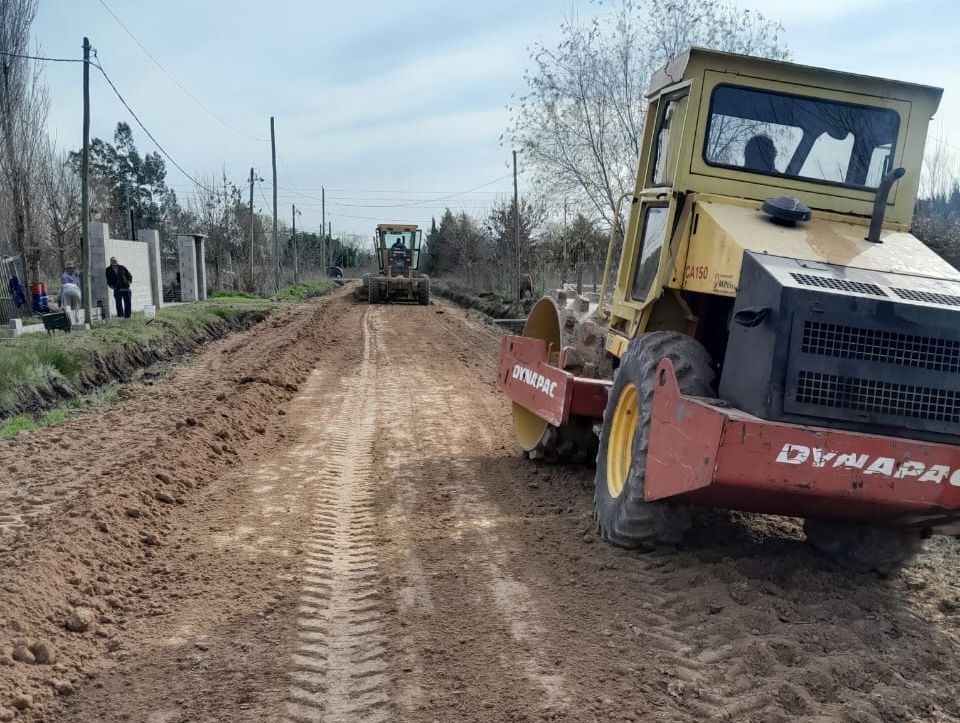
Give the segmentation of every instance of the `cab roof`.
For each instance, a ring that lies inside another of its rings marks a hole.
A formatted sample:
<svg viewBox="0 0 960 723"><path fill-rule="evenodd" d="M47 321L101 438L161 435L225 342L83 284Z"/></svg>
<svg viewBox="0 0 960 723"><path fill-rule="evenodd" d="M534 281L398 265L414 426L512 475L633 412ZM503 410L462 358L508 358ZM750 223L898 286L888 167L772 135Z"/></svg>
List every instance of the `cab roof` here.
<svg viewBox="0 0 960 723"><path fill-rule="evenodd" d="M758 78L766 78L822 87L842 91L852 91L885 98L908 100L922 99L931 105L931 116L938 108L943 92L942 88L834 70L783 61L774 60L697 47L692 47L651 75L647 97L655 96L663 88L697 77L706 69L738 74Z"/></svg>
<svg viewBox="0 0 960 723"><path fill-rule="evenodd" d="M377 225L376 229L380 232L410 232L418 230L418 226L414 224L381 223Z"/></svg>

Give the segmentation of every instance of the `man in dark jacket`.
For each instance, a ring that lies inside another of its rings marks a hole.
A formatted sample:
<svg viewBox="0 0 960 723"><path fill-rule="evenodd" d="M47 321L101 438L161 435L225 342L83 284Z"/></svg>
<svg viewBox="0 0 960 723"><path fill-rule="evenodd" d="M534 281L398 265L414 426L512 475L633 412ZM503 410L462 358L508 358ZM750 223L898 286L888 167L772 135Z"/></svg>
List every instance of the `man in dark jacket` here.
<svg viewBox="0 0 960 723"><path fill-rule="evenodd" d="M109 287L113 290L117 314L120 318L131 318L131 293L130 286L132 282L132 275L125 266L118 264L116 257L111 257L109 266L106 270L106 280Z"/></svg>

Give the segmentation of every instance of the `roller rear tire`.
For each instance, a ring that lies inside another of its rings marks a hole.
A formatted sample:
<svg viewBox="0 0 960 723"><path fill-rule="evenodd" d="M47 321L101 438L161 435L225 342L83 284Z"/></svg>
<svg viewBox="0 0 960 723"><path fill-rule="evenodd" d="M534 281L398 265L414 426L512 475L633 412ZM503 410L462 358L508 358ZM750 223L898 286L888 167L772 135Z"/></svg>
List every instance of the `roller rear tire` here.
<svg viewBox="0 0 960 723"><path fill-rule="evenodd" d="M819 551L844 568L860 573L875 572L881 575L888 575L913 561L920 549L922 537L921 531L883 528L835 521L808 519L804 521L804 531L809 542Z"/></svg>
<svg viewBox="0 0 960 723"><path fill-rule="evenodd" d="M672 332L650 332L634 339L621 359L608 398L598 450L595 484L595 517L598 532L604 540L622 547L651 549L659 545L677 545L691 525L691 516L687 505L668 501L646 501L644 495L645 473L656 369L661 360L669 358L673 363L681 393L693 396L712 396L713 371L709 355L700 343L688 335Z"/></svg>

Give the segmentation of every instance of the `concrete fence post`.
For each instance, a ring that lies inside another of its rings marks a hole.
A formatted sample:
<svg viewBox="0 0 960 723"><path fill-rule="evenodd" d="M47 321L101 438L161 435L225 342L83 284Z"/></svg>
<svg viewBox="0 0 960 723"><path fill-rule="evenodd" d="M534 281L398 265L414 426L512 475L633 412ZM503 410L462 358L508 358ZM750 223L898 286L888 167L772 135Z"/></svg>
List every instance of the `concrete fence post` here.
<svg viewBox="0 0 960 723"><path fill-rule="evenodd" d="M90 222L88 227L89 231L91 262L91 273L92 307L95 311L99 306L104 319L114 316L112 292L106 284L105 270L109 263L110 256L114 255L110 242L110 231L108 223L98 222Z"/></svg>
<svg viewBox="0 0 960 723"><path fill-rule="evenodd" d="M182 234L177 237L181 291L181 301L186 302L206 299L205 237L201 234Z"/></svg>
<svg viewBox="0 0 960 723"><path fill-rule="evenodd" d="M148 247L150 278L150 285L152 304L159 309L162 305L163 301L162 296L162 274L160 254L160 239L158 230L145 230L138 231L138 237L140 241L146 243Z"/></svg>
<svg viewBox="0 0 960 723"><path fill-rule="evenodd" d="M198 301L196 243L193 235L178 235L177 239L178 249L181 296L181 302Z"/></svg>
<svg viewBox="0 0 960 723"><path fill-rule="evenodd" d="M203 300L207 299L207 285L205 255L205 237L202 235L195 235L197 269L198 289L198 299Z"/></svg>

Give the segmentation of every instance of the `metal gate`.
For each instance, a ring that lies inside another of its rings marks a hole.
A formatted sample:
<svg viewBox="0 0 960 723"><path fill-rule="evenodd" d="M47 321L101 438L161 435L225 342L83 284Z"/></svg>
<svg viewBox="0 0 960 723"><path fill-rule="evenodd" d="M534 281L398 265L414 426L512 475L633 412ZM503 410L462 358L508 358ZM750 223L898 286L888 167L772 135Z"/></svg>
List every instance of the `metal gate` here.
<svg viewBox="0 0 960 723"><path fill-rule="evenodd" d="M6 325L13 318L22 318L33 314L30 303L30 295L26 280L25 269L22 256L0 257L0 324ZM12 278L17 278L24 293L25 303L18 307L15 302L11 289L11 282Z"/></svg>

